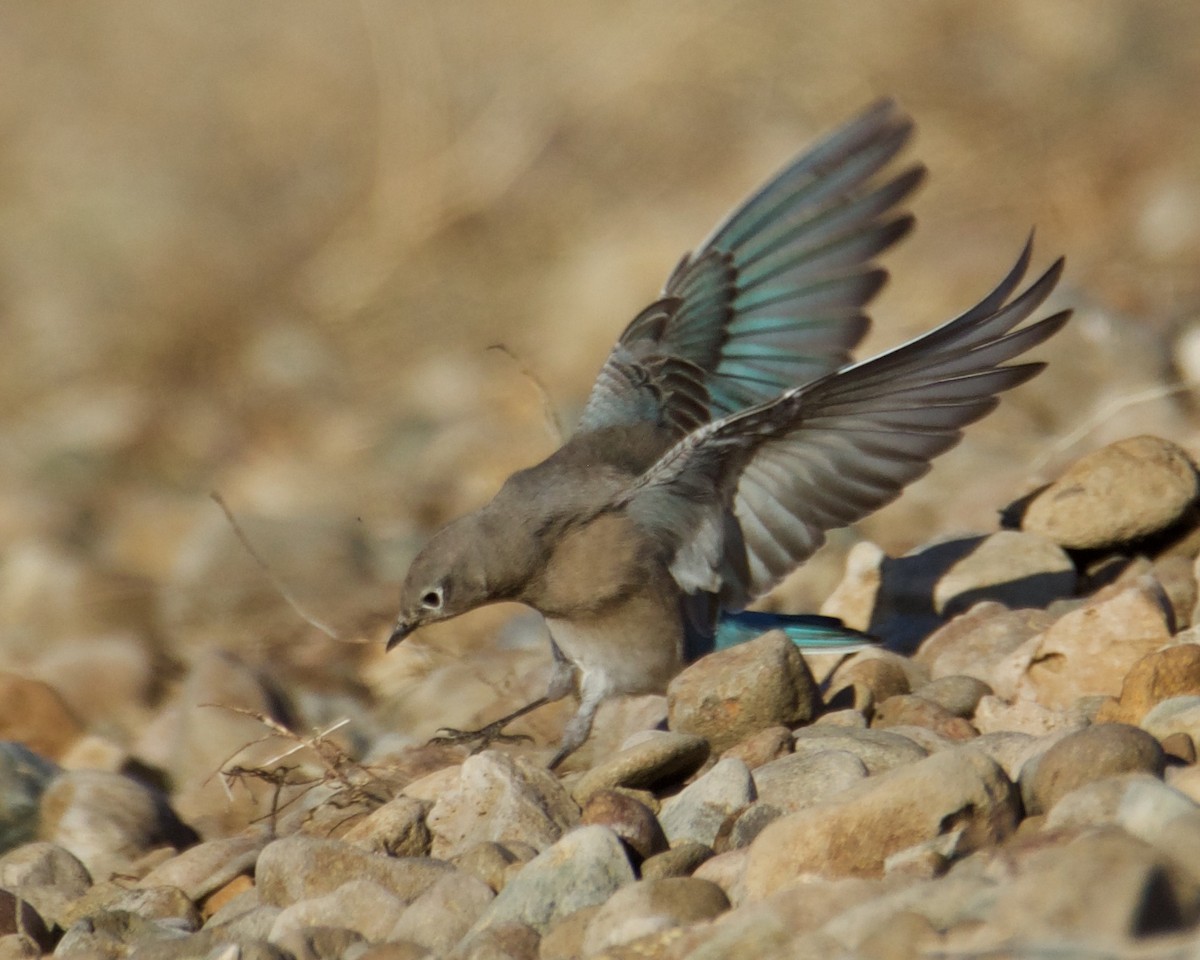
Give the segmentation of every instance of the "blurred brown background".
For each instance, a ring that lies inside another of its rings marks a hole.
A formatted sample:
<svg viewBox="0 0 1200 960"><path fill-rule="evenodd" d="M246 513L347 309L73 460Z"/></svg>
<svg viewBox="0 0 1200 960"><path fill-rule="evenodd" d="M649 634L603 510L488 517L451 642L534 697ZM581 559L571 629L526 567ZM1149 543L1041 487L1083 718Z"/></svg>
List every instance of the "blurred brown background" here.
<svg viewBox="0 0 1200 960"><path fill-rule="evenodd" d="M1086 448L1147 429L1193 443L1190 399L1170 386L1194 368L1188 331L1200 301L1200 4L1135 0L815 2L445 2L102 4L7 4L0 14L0 633L5 666L51 679L77 711L102 708L87 708L90 680L116 672L125 702L154 704L169 666L214 643L261 663L356 687L356 666L293 613L236 540L208 492L220 490L276 574L308 610L346 638L380 639L408 556L433 525L488 498L505 474L552 450L532 373L569 424L612 341L677 261L733 204L805 144L882 95L895 95L919 123L913 149L932 175L914 203L918 232L887 260L894 280L875 304L870 349L888 346L966 307L1003 274L1036 223L1038 266L1065 251L1069 274L1054 303L1080 310L1073 327L1043 352L1052 368L1004 406L900 502L836 543L793 597L810 606L836 580L840 551L859 534L901 551L945 532L994 528L996 511ZM463 633L449 630L425 641L452 651Z"/></svg>

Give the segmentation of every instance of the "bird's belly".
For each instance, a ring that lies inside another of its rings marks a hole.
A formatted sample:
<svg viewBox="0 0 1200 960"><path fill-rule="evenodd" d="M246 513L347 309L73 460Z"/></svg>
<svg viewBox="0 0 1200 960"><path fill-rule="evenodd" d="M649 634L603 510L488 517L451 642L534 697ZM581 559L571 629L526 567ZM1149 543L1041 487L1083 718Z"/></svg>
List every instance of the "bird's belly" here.
<svg viewBox="0 0 1200 960"><path fill-rule="evenodd" d="M651 602L639 602L635 599L605 616L569 620L546 617L547 625L554 642L565 657L580 671L581 685L604 695L664 693L667 684L682 668L682 625L677 611Z"/></svg>

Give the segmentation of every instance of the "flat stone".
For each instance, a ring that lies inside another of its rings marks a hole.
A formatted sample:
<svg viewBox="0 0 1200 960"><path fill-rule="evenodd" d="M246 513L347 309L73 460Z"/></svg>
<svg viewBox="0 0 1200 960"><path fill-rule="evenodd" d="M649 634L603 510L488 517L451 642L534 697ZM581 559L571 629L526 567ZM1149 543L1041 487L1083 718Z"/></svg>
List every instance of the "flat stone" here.
<svg viewBox="0 0 1200 960"><path fill-rule="evenodd" d="M684 733L661 731L649 731L616 754L584 773L573 787L573 795L580 804L585 803L592 794L599 790L621 787L649 789L684 779L704 764L710 753L709 742L702 737Z"/></svg>
<svg viewBox="0 0 1200 960"><path fill-rule="evenodd" d="M393 918L405 906L400 899L379 884L366 879L352 879L326 894L299 900L283 908L276 918L268 939L278 944L288 935L309 927L335 927L352 930L368 941L377 942L386 939L394 923Z"/></svg>
<svg viewBox="0 0 1200 960"><path fill-rule="evenodd" d="M351 880L361 879L376 883L404 904L410 903L439 878L456 868L443 861L426 858L397 858L374 855L343 841L297 835L276 840L264 848L258 859L256 870L257 891L265 904L284 907L303 899L312 899L332 892Z"/></svg>
<svg viewBox="0 0 1200 960"><path fill-rule="evenodd" d="M664 802L658 818L667 839L673 844L686 839L712 846L726 821L747 807L755 799L754 786L750 771L743 762L735 758L722 760L678 794Z"/></svg>
<svg viewBox="0 0 1200 960"><path fill-rule="evenodd" d="M271 838L267 830L253 829L231 837L214 839L200 843L178 854L155 867L139 883L145 886L172 886L181 889L194 901L200 901L238 876L252 873L259 854Z"/></svg>
<svg viewBox="0 0 1200 960"><path fill-rule="evenodd" d="M663 879L669 877L689 876L704 862L714 856L713 848L697 841L685 840L665 851L647 859L641 866L641 875L643 879Z"/></svg>
<svg viewBox="0 0 1200 960"><path fill-rule="evenodd" d="M572 831L521 869L507 884L491 903L473 929L472 935L502 922L517 921L543 934L554 924L571 913L584 907L602 904L621 887L634 881L634 873L620 839L610 830L601 826L583 826Z"/></svg>
<svg viewBox="0 0 1200 960"><path fill-rule="evenodd" d="M795 812L825 801L860 781L868 775L867 767L856 754L843 750L831 749L818 752L789 755L759 768L752 773L757 799L783 812Z"/></svg>
<svg viewBox="0 0 1200 960"><path fill-rule="evenodd" d="M817 725L804 728L796 732L794 743L795 755L809 755L831 750L845 751L859 758L871 776L921 759L929 755L926 749L909 738L895 732L832 726Z"/></svg>
<svg viewBox="0 0 1200 960"><path fill-rule="evenodd" d="M584 955L594 955L662 931L711 919L728 910L730 905L725 893L715 883L692 877L643 880L619 889L595 914L588 925L583 941Z"/></svg>
<svg viewBox="0 0 1200 960"><path fill-rule="evenodd" d="M961 831L958 848L962 854L1008 837L1017 825L1020 808L1017 790L994 760L968 746L938 752L926 758L871 777L823 804L783 817L768 826L751 845L745 880L747 898L758 899L811 873L826 876L881 876L886 858L899 851L955 831Z"/></svg>
<svg viewBox="0 0 1200 960"><path fill-rule="evenodd" d="M387 935L387 940L405 940L425 947L435 954L444 954L454 947L475 924L496 895L487 884L475 877L457 871L442 877L403 911L395 921Z"/></svg>

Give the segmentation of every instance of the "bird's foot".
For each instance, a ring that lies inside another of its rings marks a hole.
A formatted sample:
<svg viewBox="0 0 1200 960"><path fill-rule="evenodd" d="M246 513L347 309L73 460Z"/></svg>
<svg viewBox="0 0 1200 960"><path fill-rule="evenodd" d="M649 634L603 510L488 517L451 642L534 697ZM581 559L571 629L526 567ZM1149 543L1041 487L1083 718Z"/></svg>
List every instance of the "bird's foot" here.
<svg viewBox="0 0 1200 960"><path fill-rule="evenodd" d="M432 745L444 745L471 744L471 755L478 753L494 743L510 743L531 742L533 738L524 734L507 734L502 731L510 723L549 702L549 698L541 698L505 716L476 730L462 730L451 728L440 728L437 735L428 742Z"/></svg>
<svg viewBox="0 0 1200 960"><path fill-rule="evenodd" d="M471 755L480 752L494 743L510 743L529 742L533 738L524 734L507 734L502 732L510 718L506 717L475 730L465 730L444 727L438 729L438 735L427 741L431 745L471 745Z"/></svg>

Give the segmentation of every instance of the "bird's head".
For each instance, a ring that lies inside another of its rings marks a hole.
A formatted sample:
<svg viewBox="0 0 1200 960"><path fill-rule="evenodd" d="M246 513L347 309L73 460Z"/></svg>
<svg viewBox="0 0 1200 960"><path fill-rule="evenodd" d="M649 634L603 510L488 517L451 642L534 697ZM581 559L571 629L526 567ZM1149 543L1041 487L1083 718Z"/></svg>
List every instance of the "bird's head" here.
<svg viewBox="0 0 1200 960"><path fill-rule="evenodd" d="M441 529L418 554L411 565L401 590L400 611L395 627L387 642L387 649L391 649L419 627L455 617L497 599L490 591L476 515L468 515Z"/></svg>

